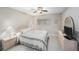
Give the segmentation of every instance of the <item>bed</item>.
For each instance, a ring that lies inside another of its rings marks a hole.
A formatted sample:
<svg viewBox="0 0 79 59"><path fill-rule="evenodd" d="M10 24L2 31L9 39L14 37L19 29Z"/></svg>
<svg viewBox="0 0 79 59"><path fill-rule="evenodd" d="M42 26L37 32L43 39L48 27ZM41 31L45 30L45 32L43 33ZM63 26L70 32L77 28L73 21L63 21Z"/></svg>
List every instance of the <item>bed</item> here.
<svg viewBox="0 0 79 59"><path fill-rule="evenodd" d="M30 30L32 31L27 31L22 33L18 38L18 40L20 43L21 44L27 47L37 50L42 51L46 51L47 50L48 42L48 32L44 30Z"/></svg>

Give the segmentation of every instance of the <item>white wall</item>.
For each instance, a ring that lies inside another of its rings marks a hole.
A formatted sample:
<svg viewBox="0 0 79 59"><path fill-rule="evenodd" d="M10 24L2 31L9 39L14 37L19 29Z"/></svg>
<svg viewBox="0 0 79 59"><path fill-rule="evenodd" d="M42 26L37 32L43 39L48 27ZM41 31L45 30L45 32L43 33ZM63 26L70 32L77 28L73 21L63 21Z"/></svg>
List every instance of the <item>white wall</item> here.
<svg viewBox="0 0 79 59"><path fill-rule="evenodd" d="M38 27L41 29L47 30L48 32L53 33L58 32L56 31L60 30L60 26L61 18L61 14L49 14L40 16L39 17L38 19L43 20L43 19L47 19L48 21L47 22L49 23L45 24L41 24L39 25L38 23Z"/></svg>
<svg viewBox="0 0 79 59"><path fill-rule="evenodd" d="M75 24L76 31L78 31L79 33L79 7L71 7L67 9L62 15L62 28L63 30L64 22L65 18L69 16L73 17Z"/></svg>
<svg viewBox="0 0 79 59"><path fill-rule="evenodd" d="M30 26L35 26L34 24L36 23L36 19L48 19L49 24L45 25L47 24L42 24L37 26L36 24L37 27L41 29L47 30L48 32L53 33L59 30L60 30L60 25L61 27L60 23L61 25L61 14L49 14L38 17L29 15L21 12L19 11L13 10L15 9L7 8L0 8L0 31L3 29L5 29L9 26L13 26L14 28L23 27L21 28L29 26L32 27ZM37 21L37 23L38 23L38 22Z"/></svg>
<svg viewBox="0 0 79 59"><path fill-rule="evenodd" d="M27 27L28 25L31 26L31 22L30 22L33 18L31 15L25 14L10 8L5 7L7 8L1 8L0 6L0 31L2 31L2 30L7 28L9 26L13 26L15 28L22 28L20 27L24 28L22 27Z"/></svg>

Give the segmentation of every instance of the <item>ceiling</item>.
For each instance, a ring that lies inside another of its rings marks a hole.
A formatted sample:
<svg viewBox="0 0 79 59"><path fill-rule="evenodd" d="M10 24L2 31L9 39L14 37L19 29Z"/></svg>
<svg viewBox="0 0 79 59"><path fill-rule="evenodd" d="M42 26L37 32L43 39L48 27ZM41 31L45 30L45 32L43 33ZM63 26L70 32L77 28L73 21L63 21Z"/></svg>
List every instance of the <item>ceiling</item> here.
<svg viewBox="0 0 79 59"><path fill-rule="evenodd" d="M61 13L66 9L68 8L65 7L42 7L47 10L49 11L44 14L57 14ZM37 15L35 14L34 14L32 9L36 9L36 7L10 7L12 8L19 11L27 13L33 15Z"/></svg>

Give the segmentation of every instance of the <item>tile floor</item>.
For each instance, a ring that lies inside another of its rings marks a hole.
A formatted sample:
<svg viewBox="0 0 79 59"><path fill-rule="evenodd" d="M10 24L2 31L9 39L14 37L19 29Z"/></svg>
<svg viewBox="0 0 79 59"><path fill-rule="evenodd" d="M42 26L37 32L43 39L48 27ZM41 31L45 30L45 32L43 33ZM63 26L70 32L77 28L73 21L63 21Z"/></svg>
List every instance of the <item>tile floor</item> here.
<svg viewBox="0 0 79 59"><path fill-rule="evenodd" d="M57 37L55 36L50 36L50 38L48 44L48 51L63 51L63 49L62 49L59 41Z"/></svg>

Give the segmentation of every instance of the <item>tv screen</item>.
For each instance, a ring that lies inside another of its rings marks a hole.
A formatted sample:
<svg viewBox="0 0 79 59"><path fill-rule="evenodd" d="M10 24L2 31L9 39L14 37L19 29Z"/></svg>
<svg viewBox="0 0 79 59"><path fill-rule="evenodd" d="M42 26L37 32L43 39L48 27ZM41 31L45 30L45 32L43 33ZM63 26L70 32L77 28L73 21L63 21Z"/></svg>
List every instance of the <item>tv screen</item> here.
<svg viewBox="0 0 79 59"><path fill-rule="evenodd" d="M64 33L70 38L72 38L72 28L70 27L64 26Z"/></svg>

